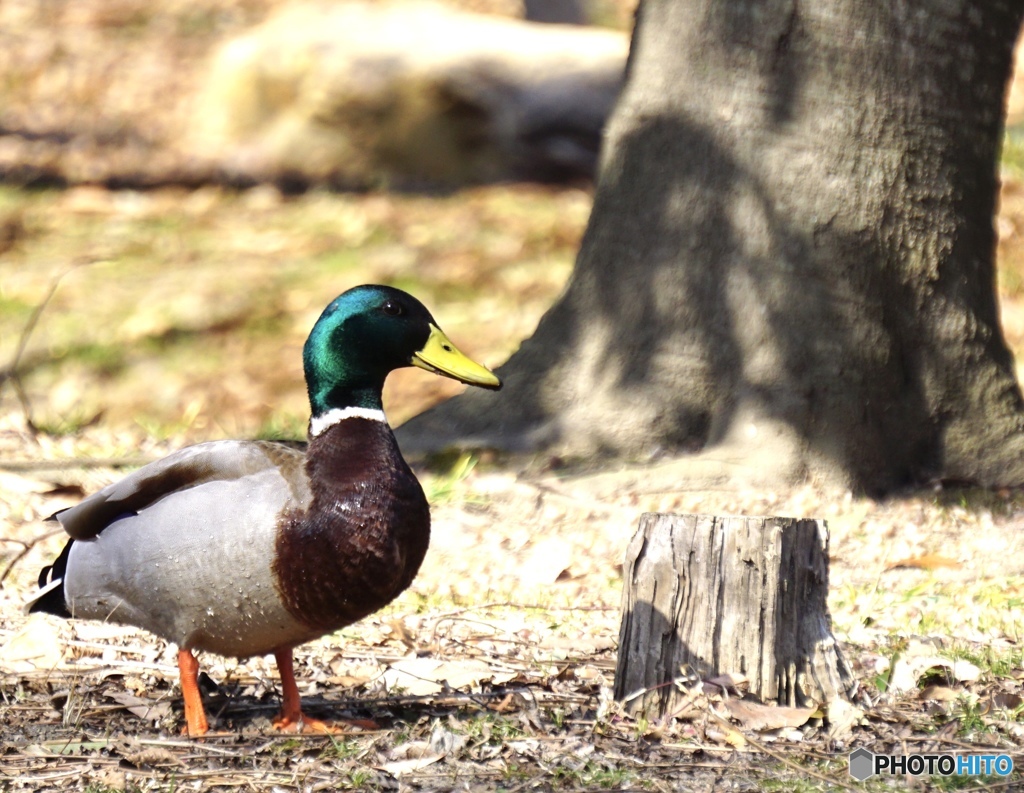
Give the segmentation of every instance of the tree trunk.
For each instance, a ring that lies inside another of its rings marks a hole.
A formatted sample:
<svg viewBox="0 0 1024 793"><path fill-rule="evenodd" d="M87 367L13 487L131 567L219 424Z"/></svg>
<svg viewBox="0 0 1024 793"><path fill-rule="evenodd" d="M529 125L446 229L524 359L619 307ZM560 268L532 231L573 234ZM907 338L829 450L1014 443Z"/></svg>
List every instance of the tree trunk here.
<svg viewBox="0 0 1024 793"><path fill-rule="evenodd" d="M572 279L532 336L500 371L508 387L498 394L468 393L412 421L399 436L410 451L456 442L641 458L652 453L705 450L699 458L726 479L801 481L810 476L873 493L940 476L997 485L1024 483L1023 401L999 324L995 292L995 214L1004 99L1024 3L984 0L889 3L775 0L641 0L625 88L608 128L595 204Z"/></svg>
<svg viewBox="0 0 1024 793"><path fill-rule="evenodd" d="M627 710L652 718L669 714L684 695L671 682L684 667L704 678L737 672L748 679L750 693L762 700L792 706L824 705L838 698L847 698L856 684L833 637L826 603L828 590L828 532L824 522L809 520L652 514L645 514L626 552L621 630L615 682L615 698L627 700Z"/></svg>

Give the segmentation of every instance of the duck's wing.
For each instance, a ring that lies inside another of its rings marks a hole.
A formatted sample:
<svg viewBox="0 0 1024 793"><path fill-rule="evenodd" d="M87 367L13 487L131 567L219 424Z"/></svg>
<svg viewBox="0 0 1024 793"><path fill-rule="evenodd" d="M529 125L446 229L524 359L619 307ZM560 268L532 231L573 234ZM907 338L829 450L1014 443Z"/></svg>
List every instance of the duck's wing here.
<svg viewBox="0 0 1024 793"><path fill-rule="evenodd" d="M302 452L284 445L267 441L213 441L188 447L143 467L85 499L75 506L59 512L53 516L73 539L84 540L95 537L117 519L138 513L144 509L172 495L209 483L250 479L254 482L266 481L267 476L279 476L287 487L291 506L302 507L309 503L311 496ZM266 506L271 513L287 505L278 503ZM254 486L251 498L258 499L263 489Z"/></svg>

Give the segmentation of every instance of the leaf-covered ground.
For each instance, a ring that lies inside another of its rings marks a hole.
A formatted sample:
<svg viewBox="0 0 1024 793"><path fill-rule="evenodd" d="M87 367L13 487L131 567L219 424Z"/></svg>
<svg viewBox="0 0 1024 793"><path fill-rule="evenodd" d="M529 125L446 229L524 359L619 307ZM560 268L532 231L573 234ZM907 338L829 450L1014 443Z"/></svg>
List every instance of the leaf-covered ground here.
<svg viewBox="0 0 1024 793"><path fill-rule="evenodd" d="M42 540L14 565L0 599L0 716L4 724L0 785L7 789L480 790L822 790L850 785L845 757L855 745L878 751L1008 752L1020 766L1022 647L1019 643L1024 499L1016 494L934 492L879 503L806 488L790 493L594 493L587 481L458 460L446 472L421 474L435 506L435 538L423 570L410 591L379 615L299 649L299 684L313 716L375 721L377 726L328 738L276 736L268 723L278 706L276 669L268 658L239 662L204 656L216 736L203 741L184 740L173 648L124 626L20 616L16 604L32 589L32 572L60 547L59 536ZM828 519L831 531L831 607L836 631L861 683L862 716L829 732L814 712L742 709L715 687L681 679L693 694L688 706L665 724L632 719L610 698L619 621L620 571L625 545L644 510L817 516ZM38 518L80 496L75 480L90 488L114 475L104 469L4 475L9 537L30 541L50 530ZM869 782L868 790L904 789L905 779ZM921 780L921 789L950 789L937 780ZM963 778L958 790L985 782Z"/></svg>
<svg viewBox="0 0 1024 793"><path fill-rule="evenodd" d="M359 281L386 281L417 292L457 343L493 366L513 351L565 283L589 211L590 193L583 188L487 187L443 197L314 193L285 197L272 188L118 191L81 186L65 190L0 189L0 366L19 363L0 397L0 790L381 790L562 791L631 790L1022 789L1022 778L884 778L854 785L845 761L852 746L883 752L998 752L1024 764L1021 712L1024 494L935 488L877 502L808 485L789 492L647 492L632 479L574 477L554 459L442 458L418 469L434 507L434 538L425 566L410 590L382 613L298 650L299 685L312 715L376 722L333 737L277 736L268 723L277 708L277 672L270 660L202 658L215 734L202 742L184 739L173 648L129 627L22 616L19 606L63 541L42 518L117 477L129 466L194 441L220 437L296 437L304 431L305 401L299 356L302 340L323 304ZM644 510L824 517L831 528L831 608L835 632L861 683L859 718L828 726L813 712L766 711L736 704L740 693L680 677L691 696L687 706L665 723L635 720L611 699L624 550ZM5 76L5 120L64 121L145 113L155 94L126 90L153 77L172 95L177 85L159 64L177 64L226 31L259 17L271 3L3 3L0 70ZM1000 232L1000 286L1006 335L1017 352L1024 346L1023 144L1015 127L1008 138ZM453 392L447 382L413 370L390 382L386 407L396 423ZM162 113L173 101L151 105L158 140ZM150 66L134 75L124 64L136 55Z"/></svg>

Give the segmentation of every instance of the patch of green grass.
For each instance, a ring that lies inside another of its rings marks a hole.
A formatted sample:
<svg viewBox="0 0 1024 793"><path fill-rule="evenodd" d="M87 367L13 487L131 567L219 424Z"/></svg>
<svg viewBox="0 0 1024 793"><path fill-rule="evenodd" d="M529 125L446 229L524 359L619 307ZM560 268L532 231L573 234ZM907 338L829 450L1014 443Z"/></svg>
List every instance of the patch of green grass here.
<svg viewBox="0 0 1024 793"><path fill-rule="evenodd" d="M322 757L334 758L344 760L350 759L357 756L363 749L362 745L357 739L339 739L329 735L330 740L330 744L323 749Z"/></svg>
<svg viewBox="0 0 1024 793"><path fill-rule="evenodd" d="M502 782L512 783L516 787L520 786L523 781L529 778L529 773L516 763L509 763L504 769L502 773ZM499 791L505 789L499 787Z"/></svg>
<svg viewBox="0 0 1024 793"><path fill-rule="evenodd" d="M95 424L98 418L97 414L87 410L77 409L68 411L59 415L32 415L32 423L38 432L55 437L64 437L77 435L87 428Z"/></svg>
<svg viewBox="0 0 1024 793"><path fill-rule="evenodd" d="M137 416L136 423L148 436L159 438L170 438L184 435L196 422L202 407L200 402L194 401L174 420L164 421L159 418L148 416Z"/></svg>
<svg viewBox="0 0 1024 793"><path fill-rule="evenodd" d="M1016 512L1024 505L1024 493L1016 491L1002 491L997 489L974 487L965 487L961 488L944 488L935 495L935 504L946 509L958 507L966 512L973 514L988 512L996 516L1007 516Z"/></svg>
<svg viewBox="0 0 1024 793"><path fill-rule="evenodd" d="M1024 576L1010 576L980 579L974 582L946 581L937 576L931 576L903 589L895 590L868 583L838 587L830 594L829 605L839 633L852 630L846 620L891 632L893 638L907 634L952 636L963 635L965 631L990 635L1004 635L1015 640L1021 638L1021 608L1024 604Z"/></svg>
<svg viewBox="0 0 1024 793"><path fill-rule="evenodd" d="M477 464L477 457L469 453L459 453L446 472L440 475L433 475L423 478L423 483L428 501L432 504L450 503L459 497L459 486L471 473Z"/></svg>
<svg viewBox="0 0 1024 793"><path fill-rule="evenodd" d="M879 652L889 655L889 663L885 670L874 676L871 681L879 692L884 694L889 689L892 674L901 655L906 650L907 642L903 637L888 637L888 650L886 653L884 648L880 648Z"/></svg>
<svg viewBox="0 0 1024 793"><path fill-rule="evenodd" d="M25 208L28 204L30 199L31 193L28 191L7 186L0 186L0 211L7 210L13 208Z"/></svg>
<svg viewBox="0 0 1024 793"><path fill-rule="evenodd" d="M25 300L5 295L0 290L0 314L4 315L6 320L14 324L18 321L26 321L36 307Z"/></svg>
<svg viewBox="0 0 1024 793"><path fill-rule="evenodd" d="M756 789L760 793L825 793L839 788L809 774L801 776L789 768L776 764L769 764L762 768L762 774L757 778ZM802 766L815 771L825 777L831 778L843 783L852 783L851 788L866 793L881 793L885 791L904 790L907 786L907 778L902 776L874 776L862 782L856 782L849 776L847 758L846 754L836 755L834 760L814 763L802 763L795 757L790 757Z"/></svg>
<svg viewBox="0 0 1024 793"><path fill-rule="evenodd" d="M1007 129L1004 138L1001 159L1001 165L1009 174L1018 178L1024 178L1024 125L1016 125Z"/></svg>
<svg viewBox="0 0 1024 793"><path fill-rule="evenodd" d="M127 7L115 24L108 24L106 28L112 36L129 40L139 38L145 33L155 15L155 11L148 10L142 7Z"/></svg>
<svg viewBox="0 0 1024 793"><path fill-rule="evenodd" d="M790 778L783 779L775 778L764 778L759 781L759 787L765 793L773 793L778 790L781 793L810 793L825 789L822 782L810 778L806 779Z"/></svg>
<svg viewBox="0 0 1024 793"><path fill-rule="evenodd" d="M482 714L474 718L467 718L461 725L463 733L470 739L489 744L501 744L521 737L525 734L519 724L511 720L498 715L490 714Z"/></svg>
<svg viewBox="0 0 1024 793"><path fill-rule="evenodd" d="M343 785L349 789L360 790L373 789L380 786L372 784L374 780L375 776L373 772L367 769L358 767L349 770L345 775Z"/></svg>
<svg viewBox="0 0 1024 793"><path fill-rule="evenodd" d="M214 10L200 9L189 9L177 16L174 21L175 27L178 35L188 38L206 37L216 33L221 24L220 14Z"/></svg>
<svg viewBox="0 0 1024 793"><path fill-rule="evenodd" d="M427 614L436 611L442 611L470 607L479 603L476 599L463 597L450 591L438 592L427 592L415 590L407 590L387 607L397 616L410 613L421 614ZM382 611L383 614L391 613L391 611Z"/></svg>
<svg viewBox="0 0 1024 793"><path fill-rule="evenodd" d="M581 769L571 769L563 767L555 769L552 775L554 781L568 787L578 787L607 789L620 788L633 782L636 775L632 772L616 767L604 767L589 760Z"/></svg>
<svg viewBox="0 0 1024 793"><path fill-rule="evenodd" d="M954 704L949 715L959 723L957 735L964 738L973 738L988 733L996 733L996 728L985 720L984 708L979 700L973 697L960 696Z"/></svg>
<svg viewBox="0 0 1024 793"><path fill-rule="evenodd" d="M438 283L426 285L416 273L409 273L405 275L383 279L386 285L405 291L417 296L424 304L433 305L438 304Z"/></svg>
<svg viewBox="0 0 1024 793"><path fill-rule="evenodd" d="M201 391L206 408L186 440L199 440L221 425L233 436L274 435L275 427L259 427L267 419L267 405L294 399L301 385L299 366L295 378L280 377L285 361L297 362L305 332L327 300L358 282L385 282L407 287L425 302L455 339L469 327L475 335L475 357L500 357L515 347L565 283L590 203L585 191L541 188L483 188L440 198L403 195L353 195L314 191L289 199L263 187L250 191L213 190L98 191L22 190L0 187L0 214L16 213L27 231L3 257L12 275L0 289L0 356L8 360L29 315L70 261L88 264L69 270L40 319L26 348L24 383L39 414L45 414L56 383L71 382L103 426L130 427L138 418L163 431L179 424L181 382ZM438 398L417 383L408 402L395 398L411 416ZM189 22L201 30L218 20L200 15ZM245 379L267 385L255 398Z"/></svg>
<svg viewBox="0 0 1024 793"><path fill-rule="evenodd" d="M96 376L103 377L110 377L115 376L124 370L128 357L128 352L123 345L95 342L91 342L69 348L60 355L63 363L74 361L89 367Z"/></svg>
<svg viewBox="0 0 1024 793"><path fill-rule="evenodd" d="M1017 789L1005 786L1010 778L986 775L976 776L955 775L949 776L934 775L928 778L930 787L937 791L982 790L991 785L1002 785L1006 790Z"/></svg>
<svg viewBox="0 0 1024 793"><path fill-rule="evenodd" d="M276 756L283 757L290 757L307 749L309 745L301 739L295 738L287 738L282 740L274 742L271 746L271 750Z"/></svg>
<svg viewBox="0 0 1024 793"><path fill-rule="evenodd" d="M390 736L390 740L393 746L401 745L409 742L413 739L412 727L407 724L405 724L397 729L393 730Z"/></svg>
<svg viewBox="0 0 1024 793"><path fill-rule="evenodd" d="M255 431L254 438L260 440L287 441L304 440L306 435L308 417L292 414L275 412Z"/></svg>
<svg viewBox="0 0 1024 793"><path fill-rule="evenodd" d="M965 660L979 667L982 671L986 672L994 678L1000 679L1015 678L1017 673L1024 668L1024 649L1017 647L996 648L991 645L973 646L956 643L948 651L949 657L953 660Z"/></svg>
<svg viewBox="0 0 1024 793"><path fill-rule="evenodd" d="M317 267L329 272L341 272L350 270L356 268L361 264L362 256L358 250L346 248L332 250L316 258L312 261Z"/></svg>

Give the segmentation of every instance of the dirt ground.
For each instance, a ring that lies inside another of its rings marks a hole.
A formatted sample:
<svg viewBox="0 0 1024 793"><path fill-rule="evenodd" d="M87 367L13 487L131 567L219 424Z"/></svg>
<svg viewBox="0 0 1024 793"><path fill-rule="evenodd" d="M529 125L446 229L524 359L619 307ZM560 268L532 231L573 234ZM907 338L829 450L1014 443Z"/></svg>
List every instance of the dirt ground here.
<svg viewBox="0 0 1024 793"><path fill-rule="evenodd" d="M445 197L313 193L287 197L272 189L112 191L89 186L30 191L0 186L0 361L18 361L19 381L5 381L0 404L0 791L298 790L640 791L997 790L1024 789L1021 776L878 778L854 784L846 766L854 746L882 753L986 751L1024 763L1022 608L1024 601L1024 493L933 487L874 501L807 483L790 491L652 492L611 470L598 477L574 477L554 459L465 458L435 459L417 468L433 505L434 538L423 569L410 590L378 615L297 650L297 673L304 701L315 717L372 720L377 726L332 736L281 736L269 728L278 704L278 675L270 659L201 658L214 734L201 742L184 738L174 648L130 627L23 615L20 606L63 541L44 518L121 475L132 466L198 440L221 437L295 437L304 430L305 408L298 352L305 333L326 300L356 282L385 280L420 294L455 341L488 364L499 364L529 332L566 280L591 201L588 187L515 186L481 188ZM681 674L679 684L692 694L688 707L663 722L634 718L611 698L625 547L645 511L824 517L830 529L830 606L835 634L860 683L855 710L827 724L820 713L736 709L736 694ZM1000 294L1006 335L1019 360L1024 344L1024 160L1009 143L1000 230ZM128 50L153 44L136 3L68 5L64 21L106 33L69 45L62 57L74 59L93 46L114 81L122 74L101 43L127 17L143 34ZM161 13L194 20L195 38L162 44L149 57L183 57L205 39L261 14L268 4L224 2L200 25L177 4ZM453 392L443 381L413 370L388 385L387 407L396 423ZM55 55L27 34L0 51L0 73L17 75ZM8 38L19 11L44 5L2 5ZM1022 91L1011 102L1011 123L1021 122ZM99 87L84 79L82 96Z"/></svg>
<svg viewBox="0 0 1024 793"><path fill-rule="evenodd" d="M33 587L34 573L63 542L41 518L117 474L112 469L51 469L2 475L8 541L37 543L14 564L0 595L0 712L4 725L0 785L3 789L392 790L822 790L848 786L847 753L859 745L880 753L994 751L1021 760L1021 700L1022 499L1018 494L930 491L876 503L807 486L790 493L608 493L606 479L596 496L590 482L484 463L421 475L434 506L434 540L423 570L408 592L380 614L298 650L300 688L313 716L375 720L379 728L330 737L275 736L268 722L278 706L275 670L270 659L203 658L215 735L205 741L184 740L173 648L140 631L111 624L22 617L17 606ZM831 608L836 635L861 684L855 719L832 730L810 711L779 723L732 712L716 689L690 682L694 705L675 719L652 723L630 717L611 699L624 549L644 510L825 517L831 531ZM905 780L895 779L866 789L901 788ZM919 780L918 789L943 789L933 780ZM969 789L985 780L962 779L958 789Z"/></svg>

